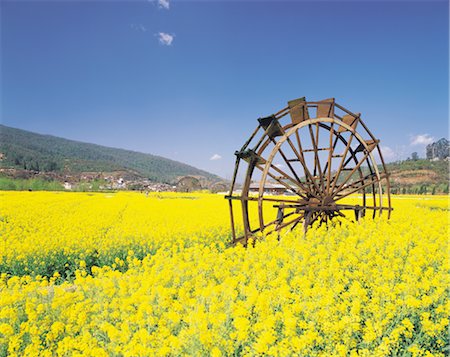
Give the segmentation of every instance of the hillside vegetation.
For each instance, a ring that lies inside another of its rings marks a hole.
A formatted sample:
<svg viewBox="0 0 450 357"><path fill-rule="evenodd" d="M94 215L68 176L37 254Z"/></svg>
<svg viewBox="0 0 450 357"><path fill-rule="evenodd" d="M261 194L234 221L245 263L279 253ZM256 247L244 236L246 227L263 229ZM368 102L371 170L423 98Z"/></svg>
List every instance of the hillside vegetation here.
<svg viewBox="0 0 450 357"><path fill-rule="evenodd" d="M50 172L96 172L129 171L156 182L173 182L180 176L190 175L197 176L203 176L212 181L217 181L221 179L212 174L188 165L162 157L133 151L102 146L70 140L48 135L44 135L0 125L0 145L1 167Z"/></svg>
<svg viewBox="0 0 450 357"><path fill-rule="evenodd" d="M392 193L432 194L439 193L449 193L449 162L444 160L432 161L422 159L420 160L409 160L387 164L387 169L390 174L390 180L392 189Z"/></svg>

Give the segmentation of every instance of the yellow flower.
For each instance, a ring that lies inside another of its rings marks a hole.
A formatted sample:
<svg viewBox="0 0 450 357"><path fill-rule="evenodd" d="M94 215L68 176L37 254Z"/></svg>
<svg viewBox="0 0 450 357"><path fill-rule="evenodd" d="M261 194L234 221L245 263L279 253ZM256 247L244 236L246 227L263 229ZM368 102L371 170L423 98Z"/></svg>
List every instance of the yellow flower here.
<svg viewBox="0 0 450 357"><path fill-rule="evenodd" d="M328 228L315 226L304 235L300 229L283 235L281 240L268 238L248 248L228 246L229 234L228 208L221 195L161 193L147 196L132 192L87 194L83 193L0 192L0 217L8 217L8 222L0 219L1 238L4 248L0 258L0 349L11 355L120 355L127 356L192 355L323 355L380 356L392 354L438 355L447 341L448 313L450 306L447 290L449 279L447 204L447 197L393 197L394 212L391 220L366 218L356 224L344 221Z"/></svg>

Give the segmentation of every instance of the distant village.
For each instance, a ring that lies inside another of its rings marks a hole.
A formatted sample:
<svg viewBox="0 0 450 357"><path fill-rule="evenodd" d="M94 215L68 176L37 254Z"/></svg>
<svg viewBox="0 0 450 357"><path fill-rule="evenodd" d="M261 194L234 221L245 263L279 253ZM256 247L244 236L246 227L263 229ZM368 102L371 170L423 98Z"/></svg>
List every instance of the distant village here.
<svg viewBox="0 0 450 357"><path fill-rule="evenodd" d="M9 178L29 180L30 179L40 179L46 181L55 181L61 183L63 188L68 191L113 190L132 190L144 192L166 192L170 191L181 192L190 192L204 190L208 190L212 192L223 192L227 191L230 184L224 181L218 182L213 182L202 176L181 176L176 179L173 184L155 182L141 176L131 171L118 171L106 173L102 172L83 172L79 173L69 172L48 172L9 168L0 168L0 174Z"/></svg>

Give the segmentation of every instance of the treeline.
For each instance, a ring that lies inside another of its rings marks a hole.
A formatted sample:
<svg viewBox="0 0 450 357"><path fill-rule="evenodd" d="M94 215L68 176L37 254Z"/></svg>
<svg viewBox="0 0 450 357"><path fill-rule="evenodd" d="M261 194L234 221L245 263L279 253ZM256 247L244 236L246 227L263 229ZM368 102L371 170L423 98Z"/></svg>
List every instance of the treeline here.
<svg viewBox="0 0 450 357"><path fill-rule="evenodd" d="M55 180L47 180L39 178L26 179L14 178L0 176L0 191L65 191L64 186L59 182ZM107 191L111 193L112 189L102 189L103 182L100 180L94 180L90 182L79 182L71 187L70 191L81 192L103 192Z"/></svg>
<svg viewBox="0 0 450 357"><path fill-rule="evenodd" d="M410 187L401 187L395 186L391 188L391 194L412 194L425 195L429 194L433 195L440 194L449 194L449 183L446 184L440 184L438 185L430 184L414 185Z"/></svg>
<svg viewBox="0 0 450 357"><path fill-rule="evenodd" d="M19 152L12 150L7 151L9 154L8 159L4 161L9 166L13 166L17 168L22 168L25 170L40 171L49 172L56 171L60 171L60 167L59 167L58 163L51 159L40 158L34 157L25 157Z"/></svg>
<svg viewBox="0 0 450 357"><path fill-rule="evenodd" d="M7 177L0 177L0 190L7 191L54 191L59 191L64 190L62 184L56 181L50 181L39 179L14 179Z"/></svg>

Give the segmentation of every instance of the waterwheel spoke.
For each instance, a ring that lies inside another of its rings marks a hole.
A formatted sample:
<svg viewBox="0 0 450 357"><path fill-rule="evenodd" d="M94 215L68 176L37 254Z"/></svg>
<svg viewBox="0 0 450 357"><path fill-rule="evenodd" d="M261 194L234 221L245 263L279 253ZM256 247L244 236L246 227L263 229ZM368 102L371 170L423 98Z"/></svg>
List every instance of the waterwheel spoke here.
<svg viewBox="0 0 450 357"><path fill-rule="evenodd" d="M285 214L280 218L276 217L278 218L276 219L264 224L262 229L265 229L270 226L276 224L278 228L278 224L281 220L281 223L284 219L293 215L297 213L295 212L290 212L286 214ZM262 232L261 228L258 230Z"/></svg>
<svg viewBox="0 0 450 357"><path fill-rule="evenodd" d="M309 131L314 152L314 169L313 173L314 175L314 179L318 175L320 183L320 185L322 188L320 191L323 191L323 180L322 172L318 153L318 123L316 123L316 139L314 136L313 130L311 124L308 124Z"/></svg>
<svg viewBox="0 0 450 357"><path fill-rule="evenodd" d="M294 205L298 205L298 200L291 200L282 198L272 197L262 197L256 198L258 197L253 197L250 199L255 200L260 200L264 201L277 203L284 204L284 203Z"/></svg>
<svg viewBox="0 0 450 357"><path fill-rule="evenodd" d="M300 182L296 180L282 170L275 166L276 165L271 164L270 167L281 175L287 178L299 188L303 188L306 192L307 191L305 186ZM282 183L282 182L279 178L272 174L273 173L268 172L268 175L279 182ZM293 191L296 192L300 197L305 198L306 196L298 191L298 190ZM292 190L292 187L288 185L284 185L289 189L287 190Z"/></svg>
<svg viewBox="0 0 450 357"><path fill-rule="evenodd" d="M323 193L325 189L325 175L321 167L320 157L318 151L322 149L319 149L319 123L316 123L316 135L315 142L317 147L317 151L316 153L318 160L318 167L320 175L319 177L320 179L321 187Z"/></svg>
<svg viewBox="0 0 450 357"><path fill-rule="evenodd" d="M335 189L339 176L344 167L343 165L348 152L350 149L351 143L354 136L353 137L353 132L349 139L342 155L341 161L337 171L332 180L333 182L332 188L331 189L331 193Z"/></svg>
<svg viewBox="0 0 450 357"><path fill-rule="evenodd" d="M313 197L318 197L317 193L321 191L320 190L315 181L308 168L305 161L298 131L295 131L296 136L298 143L300 152L299 150L298 152L294 145L292 142L289 137L287 137L287 141L291 148L293 150L299 161L303 167L305 174L305 178L310 185L314 186L315 190L316 191L311 191L311 189L309 190L311 195L315 196Z"/></svg>
<svg viewBox="0 0 450 357"><path fill-rule="evenodd" d="M299 216L287 222L285 222L275 227L275 228L265 234L270 234L274 232L274 231L278 231L290 225L294 224L299 221L303 219L304 214L303 213L299 213L298 212Z"/></svg>
<svg viewBox="0 0 450 357"><path fill-rule="evenodd" d="M291 200L283 198L273 197L266 197L246 196L241 197L239 196L225 196L225 198L229 200L250 201L257 201L261 200L269 202L279 203L283 203L298 204L299 200Z"/></svg>
<svg viewBox="0 0 450 357"><path fill-rule="evenodd" d="M334 128L334 123L331 123L330 128L330 134L329 138L330 146L328 158L327 162L324 169L324 175L326 171L327 173L327 186L326 191L328 194L330 190L331 170L332 156L334 152L335 144L333 144L333 140ZM338 137L336 135L336 143Z"/></svg>
<svg viewBox="0 0 450 357"><path fill-rule="evenodd" d="M329 151L333 151L333 154L338 142L340 138L342 139L339 134L338 132L337 135L335 129L334 132L336 136L333 142L332 149ZM327 161L325 164L324 171L324 173L327 172L328 167L331 171L331 166L330 168ZM332 124L334 124L333 122ZM330 135L332 135L331 133ZM345 143L346 145L346 142ZM331 182L330 183L331 185Z"/></svg>
<svg viewBox="0 0 450 357"><path fill-rule="evenodd" d="M290 147L301 164L304 170L305 176L306 181L311 185L312 184L315 188L315 192L311 191L311 189L308 189L309 193L315 197L318 197L317 194L320 191L306 164L305 159L303 153L301 142L298 132L298 130L295 130L295 134L298 146L298 150L287 135L285 129L281 126L281 130L287 141Z"/></svg>
<svg viewBox="0 0 450 357"><path fill-rule="evenodd" d="M280 147L279 152L280 154L287 165L290 169L294 176L297 181L297 183L304 191L308 191L308 190L305 185L301 182L301 180L289 161L287 157L281 149ZM272 140L275 145L277 143L273 140Z"/></svg>
<svg viewBox="0 0 450 357"><path fill-rule="evenodd" d="M314 212L312 216L313 217L310 222L309 225L312 226L315 221L320 217L323 212Z"/></svg>
<svg viewBox="0 0 450 357"><path fill-rule="evenodd" d="M343 193L340 194L335 196L337 201L350 195L364 188L379 182L378 178L377 180L372 180L368 182L366 182L360 186L350 190L350 191Z"/></svg>
<svg viewBox="0 0 450 357"><path fill-rule="evenodd" d="M351 171L337 189L333 192L332 197L336 196L337 192L340 192L342 188L348 181L352 176L357 169L364 163L369 156L370 155L370 151L367 151L364 156Z"/></svg>
<svg viewBox="0 0 450 357"><path fill-rule="evenodd" d="M299 196L303 198L307 198L306 197L305 195L283 181L280 178L269 172L268 171L267 175L285 187L287 190L292 191ZM270 164L270 167L276 171L290 181L295 185L298 187L298 182L294 179L272 164ZM262 172L264 172L264 168L260 165L259 166L258 164L254 166L259 169Z"/></svg>
<svg viewBox="0 0 450 357"><path fill-rule="evenodd" d="M319 222L319 226L320 225L324 223L326 223L327 219L328 216L326 212L321 212L321 217Z"/></svg>
<svg viewBox="0 0 450 357"><path fill-rule="evenodd" d="M376 182L374 179L378 178L374 175L376 174L372 173L365 176L362 176L357 180L347 185L345 185L340 189L336 189L334 193L336 198L337 197L338 197L340 192L344 191L344 190L356 188L358 190L359 190L368 186L364 186L364 185L367 181L365 180L370 180L369 183Z"/></svg>
<svg viewBox="0 0 450 357"><path fill-rule="evenodd" d="M348 151L350 153L350 157L345 161L343 165L343 169L346 169L345 168L350 161L353 160L355 164L355 166L358 162L357 158L354 151L353 151L351 147L350 147ZM335 151L334 150L337 144L338 140L340 140L347 146L347 142L338 131L334 131L335 136L336 135L331 151ZM363 178L363 174L360 167L359 169L358 167L358 172L360 177L359 181L363 181L368 178L369 178L374 174L369 161L367 161L370 173L371 174ZM330 132L330 144L331 142L331 133L332 127L334 124L333 122L329 128ZM363 193L363 204L365 205L366 200L365 193L364 191ZM327 193L327 194L331 194L330 189L328 186ZM325 166L325 168L329 167L328 162L327 162ZM328 174L332 173L329 169ZM330 179L328 179L327 182L330 182ZM326 168L324 172L325 175L326 170ZM338 179L336 179L337 183Z"/></svg>
<svg viewBox="0 0 450 357"><path fill-rule="evenodd" d="M294 230L301 221L302 220L297 220L297 222L295 222L289 230L291 232Z"/></svg>

